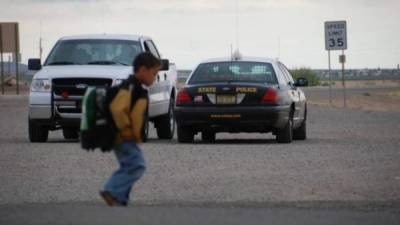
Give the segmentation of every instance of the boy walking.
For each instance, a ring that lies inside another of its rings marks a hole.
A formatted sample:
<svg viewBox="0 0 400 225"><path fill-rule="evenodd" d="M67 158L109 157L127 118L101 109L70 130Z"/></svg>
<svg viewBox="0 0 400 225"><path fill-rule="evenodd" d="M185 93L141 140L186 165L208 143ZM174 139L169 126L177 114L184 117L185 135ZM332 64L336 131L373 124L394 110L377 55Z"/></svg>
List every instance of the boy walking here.
<svg viewBox="0 0 400 225"><path fill-rule="evenodd" d="M142 177L146 168L146 164L141 150L137 144L142 143L144 123L146 122L147 109L148 105L148 93L141 85L149 86L152 85L161 67L161 63L159 59L150 53L146 52L138 55L133 62L134 74L122 83L121 87L117 94L110 104L110 111L117 127L119 131L116 139L115 154L120 167L109 179L100 193L101 196L109 206L126 206L128 202L130 192L134 183Z"/></svg>

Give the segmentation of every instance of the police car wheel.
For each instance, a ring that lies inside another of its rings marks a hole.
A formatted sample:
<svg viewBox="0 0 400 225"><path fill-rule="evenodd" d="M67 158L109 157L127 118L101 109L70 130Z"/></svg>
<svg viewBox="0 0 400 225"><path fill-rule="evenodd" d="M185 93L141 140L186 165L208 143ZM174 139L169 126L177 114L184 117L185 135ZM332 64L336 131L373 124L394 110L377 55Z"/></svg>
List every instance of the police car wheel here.
<svg viewBox="0 0 400 225"><path fill-rule="evenodd" d="M293 131L293 139L296 140L306 140L306 122L305 119L302 123L302 125L300 127Z"/></svg>
<svg viewBox="0 0 400 225"><path fill-rule="evenodd" d="M216 133L214 132L202 132L202 140L205 142L214 142L216 138Z"/></svg>
<svg viewBox="0 0 400 225"><path fill-rule="evenodd" d="M291 143L293 139L293 119L290 117L287 123L283 129L279 129L277 132L276 139L278 143Z"/></svg>
<svg viewBox="0 0 400 225"><path fill-rule="evenodd" d="M156 119L155 124L157 131L157 135L159 139L172 139L174 135L175 131L175 125L174 106L174 101L172 97L171 99L169 109L167 114L160 117Z"/></svg>
<svg viewBox="0 0 400 225"><path fill-rule="evenodd" d="M77 139L79 138L79 134L77 130L76 129L68 128L64 128L63 131L63 135L65 139L70 140Z"/></svg>
<svg viewBox="0 0 400 225"><path fill-rule="evenodd" d="M189 127L179 126L177 128L177 134L178 142L183 143L192 143L194 140L194 134L192 130Z"/></svg>
<svg viewBox="0 0 400 225"><path fill-rule="evenodd" d="M303 121L300 127L294 130L293 133L293 139L296 140L306 140L307 136L306 134L307 132L306 126L307 112L307 108L305 108L304 120Z"/></svg>
<svg viewBox="0 0 400 225"><path fill-rule="evenodd" d="M48 135L49 131L46 127L40 126L41 125L35 123L29 119L28 125L29 137L30 141L34 143L46 142L48 138Z"/></svg>

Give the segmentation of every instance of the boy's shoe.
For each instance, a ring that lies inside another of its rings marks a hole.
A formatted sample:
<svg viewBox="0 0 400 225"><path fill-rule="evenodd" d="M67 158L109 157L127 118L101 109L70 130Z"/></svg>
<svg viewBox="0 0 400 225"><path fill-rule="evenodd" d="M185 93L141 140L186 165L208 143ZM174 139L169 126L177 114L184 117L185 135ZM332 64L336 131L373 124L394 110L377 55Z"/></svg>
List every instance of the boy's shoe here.
<svg viewBox="0 0 400 225"><path fill-rule="evenodd" d="M104 200L107 204L107 205L112 207L115 206L119 207L124 206L126 206L126 204L121 203L114 198L110 192L106 191L100 191L100 195Z"/></svg>

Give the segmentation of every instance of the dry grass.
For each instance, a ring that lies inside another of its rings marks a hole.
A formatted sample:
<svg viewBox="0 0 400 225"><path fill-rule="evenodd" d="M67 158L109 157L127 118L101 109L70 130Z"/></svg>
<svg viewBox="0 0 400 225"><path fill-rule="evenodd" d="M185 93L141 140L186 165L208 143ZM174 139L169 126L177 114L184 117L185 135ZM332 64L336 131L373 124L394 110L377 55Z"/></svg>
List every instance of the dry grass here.
<svg viewBox="0 0 400 225"><path fill-rule="evenodd" d="M400 87L400 80L348 80L350 81L345 81L345 84L347 88L359 88L378 87ZM342 86L342 81L332 81L332 86L334 87L341 88ZM325 85L323 86L327 86L329 83L329 81L323 81L320 83Z"/></svg>
<svg viewBox="0 0 400 225"><path fill-rule="evenodd" d="M347 100L347 107L351 108L374 111L391 111L400 112L400 80L358 80L356 81L352 80L350 81L346 81L346 88L350 89L353 88L370 88L369 90L363 93L355 94L349 94ZM321 98L317 96L313 96L313 98L309 99L309 103L322 106L343 107L343 96L338 96L334 97L330 105L328 99ZM334 81L333 88L342 88L342 81ZM394 87L398 87L398 90L393 91ZM374 88L379 86L380 90L376 89ZM328 85L328 81L324 81L326 86L327 83ZM384 90L387 86L388 90Z"/></svg>
<svg viewBox="0 0 400 225"><path fill-rule="evenodd" d="M389 93L389 96L398 97L400 97L400 90L396 90L398 91L393 91Z"/></svg>
<svg viewBox="0 0 400 225"><path fill-rule="evenodd" d="M400 90L395 91L370 91L359 94L348 95L346 104L348 108L372 111L385 111L400 112ZM309 102L310 104L329 107L337 107L339 108L344 107L343 98L342 96L337 96L332 99L332 105L330 105L328 99L316 98L310 99Z"/></svg>

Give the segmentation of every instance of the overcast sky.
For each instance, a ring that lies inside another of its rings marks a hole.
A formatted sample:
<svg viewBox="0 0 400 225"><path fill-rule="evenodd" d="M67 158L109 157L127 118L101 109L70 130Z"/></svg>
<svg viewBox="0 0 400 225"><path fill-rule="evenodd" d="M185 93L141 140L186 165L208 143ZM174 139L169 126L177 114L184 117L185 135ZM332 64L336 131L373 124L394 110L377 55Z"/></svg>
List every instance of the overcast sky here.
<svg viewBox="0 0 400 225"><path fill-rule="evenodd" d="M179 69L191 69L201 60L214 57L229 56L231 43L236 49L236 0L85 0L0 0L0 22L19 22L22 59L24 63L29 58L38 57L39 53L38 45L40 33L40 23L42 23L42 33L45 57L59 37L78 34L112 33L141 34L151 36L157 44L163 56L176 63ZM278 58L290 68L299 67L328 68L327 53L324 46L324 22L332 20L346 20L348 27L348 49L345 53L348 61L346 67L351 68L395 68L400 62L400 0L253 0L238 0L238 37L239 49L243 55ZM339 51L331 53L333 68L339 68L338 57Z"/></svg>

